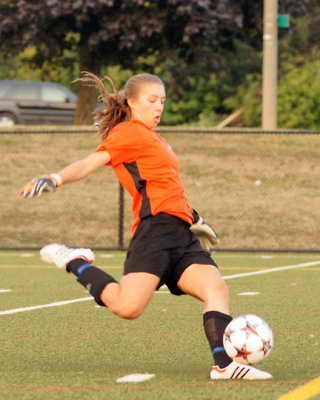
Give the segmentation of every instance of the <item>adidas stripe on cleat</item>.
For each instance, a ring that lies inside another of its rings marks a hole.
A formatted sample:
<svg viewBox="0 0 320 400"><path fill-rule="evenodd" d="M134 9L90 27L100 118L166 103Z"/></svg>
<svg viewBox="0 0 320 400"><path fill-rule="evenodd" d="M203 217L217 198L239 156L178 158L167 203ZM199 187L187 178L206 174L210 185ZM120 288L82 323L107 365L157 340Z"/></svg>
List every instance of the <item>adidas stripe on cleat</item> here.
<svg viewBox="0 0 320 400"><path fill-rule="evenodd" d="M40 251L40 256L41 260L45 261L45 262L54 264L60 268L66 268L66 265L71 261L78 258L82 258L89 263L93 263L94 259L94 254L91 249L85 248L69 248L63 245L59 244L51 244L43 247Z"/></svg>
<svg viewBox="0 0 320 400"><path fill-rule="evenodd" d="M267 372L257 369L251 366L237 363L233 361L228 366L224 368L220 368L216 365L213 366L210 375L210 379L233 379L254 380L261 380L272 379L272 375Z"/></svg>

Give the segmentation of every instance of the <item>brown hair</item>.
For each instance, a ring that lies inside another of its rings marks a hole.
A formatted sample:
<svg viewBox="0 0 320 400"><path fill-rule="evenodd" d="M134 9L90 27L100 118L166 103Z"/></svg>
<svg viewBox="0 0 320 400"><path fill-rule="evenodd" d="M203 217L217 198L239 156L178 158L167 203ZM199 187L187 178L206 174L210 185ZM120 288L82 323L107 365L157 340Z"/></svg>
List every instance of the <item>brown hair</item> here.
<svg viewBox="0 0 320 400"><path fill-rule="evenodd" d="M95 75L89 72L82 72L82 76L78 80L86 84L97 86L100 92L99 99L103 102L104 110L95 110L95 117L98 121L97 125L98 127L98 133L103 140L107 137L110 130L119 123L130 119L131 115L130 108L128 104L127 99L135 98L137 95L142 84L147 83L157 83L163 85L162 81L158 76L146 73L134 75L127 81L122 90L118 91L115 86L111 78L106 76L102 79ZM107 80L111 85L114 93L109 93L106 89L104 82Z"/></svg>

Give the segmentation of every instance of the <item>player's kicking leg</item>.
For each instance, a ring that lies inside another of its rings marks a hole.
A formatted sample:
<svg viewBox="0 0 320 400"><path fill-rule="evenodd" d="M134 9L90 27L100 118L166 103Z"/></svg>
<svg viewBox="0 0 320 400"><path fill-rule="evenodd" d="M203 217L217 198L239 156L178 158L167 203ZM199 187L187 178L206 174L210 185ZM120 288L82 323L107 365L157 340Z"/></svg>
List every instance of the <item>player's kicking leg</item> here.
<svg viewBox="0 0 320 400"><path fill-rule="evenodd" d="M59 268L63 268L77 276L78 280L94 298L99 305L108 307L111 312L120 317L126 319L133 319L138 317L144 310L150 301L160 281L159 277L153 274L144 272L130 273L124 275L119 283L111 276L102 270L92 265L94 257L92 250L84 248L69 248L63 245L57 244L51 244L41 249L40 254L40 258L44 261L56 264Z"/></svg>
<svg viewBox="0 0 320 400"><path fill-rule="evenodd" d="M51 244L41 249L40 256L43 261L56 264L60 268L64 268L78 277L78 281L91 293L97 303L101 305L107 305L113 313L123 318L132 319L140 315L149 302L160 280L156 275L145 273L132 273L124 276L119 284L108 274L92 265L94 258L92 250L84 248L71 248L58 244ZM221 346L224 329L231 319L228 314L227 295L225 286L219 283L218 271L211 266L205 265L200 266L201 270L199 275L199 266L194 265L186 269L179 280L178 285L183 291L203 301L204 305L204 324L207 337L213 352L216 363L210 373L210 379L243 379L247 380L266 379L271 379L272 375L258 369L233 362L227 357ZM213 309L219 309L222 311L209 311ZM131 309L134 303L135 308Z"/></svg>

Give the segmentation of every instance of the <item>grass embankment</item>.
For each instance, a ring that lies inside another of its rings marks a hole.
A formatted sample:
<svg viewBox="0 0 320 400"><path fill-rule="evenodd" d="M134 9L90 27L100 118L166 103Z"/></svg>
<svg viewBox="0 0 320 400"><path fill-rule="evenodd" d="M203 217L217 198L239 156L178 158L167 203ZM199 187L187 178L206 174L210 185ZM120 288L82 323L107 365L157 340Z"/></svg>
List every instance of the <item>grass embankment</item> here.
<svg viewBox="0 0 320 400"><path fill-rule="evenodd" d="M181 163L181 173L190 205L197 209L206 220L213 225L220 235L222 248L319 248L320 226L319 222L320 212L320 135L224 134L198 134L165 133L165 137L179 156ZM94 133L24 134L13 133L0 135L0 207L1 219L0 246L39 246L54 241L63 242L73 245L100 246L113 246L118 244L118 219L119 185L111 169L103 168L83 181L62 187L56 194L47 194L37 199L17 200L17 192L26 180L59 170L67 164L85 156L100 143ZM131 206L129 196L125 194L125 244L130 238Z"/></svg>

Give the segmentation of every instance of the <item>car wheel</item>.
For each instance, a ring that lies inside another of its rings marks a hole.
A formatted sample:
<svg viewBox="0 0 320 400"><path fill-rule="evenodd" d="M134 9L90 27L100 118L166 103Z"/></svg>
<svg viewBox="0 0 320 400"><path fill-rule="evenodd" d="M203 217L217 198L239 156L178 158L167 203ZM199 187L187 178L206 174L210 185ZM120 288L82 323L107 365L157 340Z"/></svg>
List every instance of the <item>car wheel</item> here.
<svg viewBox="0 0 320 400"><path fill-rule="evenodd" d="M5 127L14 126L17 122L17 121L14 115L10 113L0 113L0 127Z"/></svg>

